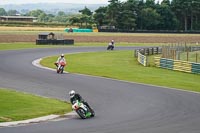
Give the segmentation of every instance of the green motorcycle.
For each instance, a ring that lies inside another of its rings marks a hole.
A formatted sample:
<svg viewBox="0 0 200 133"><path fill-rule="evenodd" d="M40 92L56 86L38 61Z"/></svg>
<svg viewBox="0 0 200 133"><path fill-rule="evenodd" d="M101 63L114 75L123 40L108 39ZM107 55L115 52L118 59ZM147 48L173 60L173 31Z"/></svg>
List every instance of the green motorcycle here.
<svg viewBox="0 0 200 133"><path fill-rule="evenodd" d="M91 118L89 117L94 117L95 116L95 112L91 109L89 108L81 102L77 100L72 106L72 108L75 112L76 110L76 112L82 119Z"/></svg>

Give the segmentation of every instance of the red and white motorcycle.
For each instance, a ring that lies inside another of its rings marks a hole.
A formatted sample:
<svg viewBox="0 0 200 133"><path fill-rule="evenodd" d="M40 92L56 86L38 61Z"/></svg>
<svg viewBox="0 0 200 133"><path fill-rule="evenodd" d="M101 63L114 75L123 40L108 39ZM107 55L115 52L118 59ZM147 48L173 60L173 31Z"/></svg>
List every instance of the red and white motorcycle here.
<svg viewBox="0 0 200 133"><path fill-rule="evenodd" d="M56 67L57 65L57 71L56 69L57 73L63 73L64 69L64 68L66 65L66 63L64 62L58 62L60 63L55 63Z"/></svg>

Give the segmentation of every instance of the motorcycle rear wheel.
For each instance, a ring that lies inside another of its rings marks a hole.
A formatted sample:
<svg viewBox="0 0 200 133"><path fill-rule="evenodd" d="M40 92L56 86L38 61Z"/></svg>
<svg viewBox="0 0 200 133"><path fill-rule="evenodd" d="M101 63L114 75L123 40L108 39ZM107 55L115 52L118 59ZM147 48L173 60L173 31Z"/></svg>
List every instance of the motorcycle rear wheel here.
<svg viewBox="0 0 200 133"><path fill-rule="evenodd" d="M57 70L57 73L59 73L59 70Z"/></svg>

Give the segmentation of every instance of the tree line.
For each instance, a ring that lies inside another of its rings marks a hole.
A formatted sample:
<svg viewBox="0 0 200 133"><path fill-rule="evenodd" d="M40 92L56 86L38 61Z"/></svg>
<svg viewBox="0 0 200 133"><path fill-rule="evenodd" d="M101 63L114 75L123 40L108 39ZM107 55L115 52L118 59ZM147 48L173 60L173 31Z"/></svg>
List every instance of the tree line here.
<svg viewBox="0 0 200 133"><path fill-rule="evenodd" d="M154 1L156 0L128 0L125 2L121 2L118 0L109 0L109 5L106 7L101 7L95 11L94 18L98 25L113 25L120 29L135 30L181 30L186 31L191 30L200 30L200 0L164 0L160 3Z"/></svg>
<svg viewBox="0 0 200 133"><path fill-rule="evenodd" d="M195 31L200 30L200 0L164 0L160 3L153 0L128 0L124 2L120 2L120 0L108 0L109 4L107 6L101 7L92 12L91 10L86 7L80 11L76 14L67 14L63 11L59 11L56 15L51 14L47 14L41 10L33 10L23 15L28 16L32 16L37 17L39 22L50 22L65 23L68 25L75 25L82 28L90 28L96 26L98 27L103 26L111 26L117 29L134 31L135 30L139 31L142 30L165 30L172 31L170 30L181 31ZM18 12L15 10L10 10L7 12L2 8L0 8L0 16L5 15L12 15Z"/></svg>

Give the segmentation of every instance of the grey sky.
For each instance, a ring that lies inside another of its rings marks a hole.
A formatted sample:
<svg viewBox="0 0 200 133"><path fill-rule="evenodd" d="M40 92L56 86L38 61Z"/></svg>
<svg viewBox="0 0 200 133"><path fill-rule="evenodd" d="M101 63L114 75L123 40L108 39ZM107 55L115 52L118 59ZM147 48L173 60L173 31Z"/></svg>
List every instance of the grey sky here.
<svg viewBox="0 0 200 133"><path fill-rule="evenodd" d="M19 4L34 3L42 3L40 2L45 3L54 3L58 2L67 3L74 3L83 4L81 3L85 4L83 3L92 4L108 4L108 0L0 0L0 5L9 4ZM123 1L127 1L125 0L120 0Z"/></svg>

